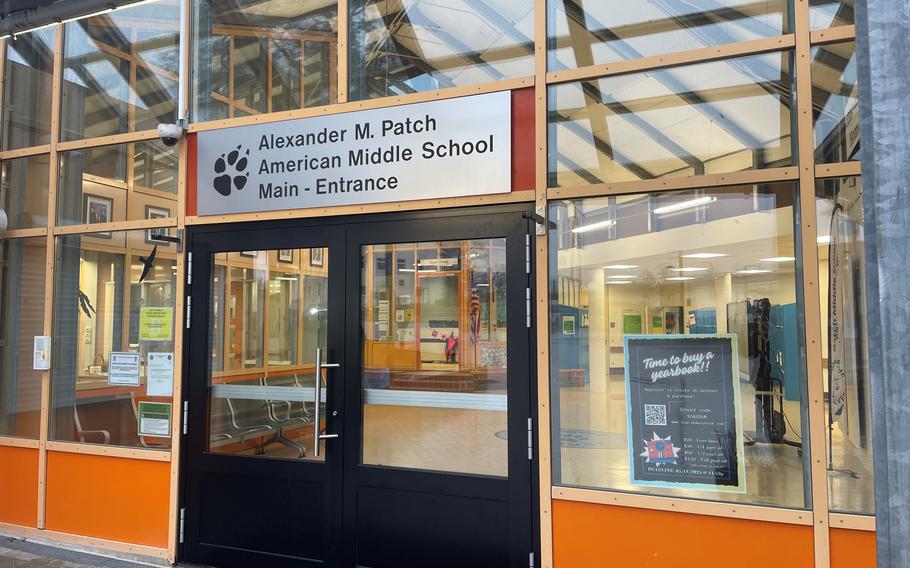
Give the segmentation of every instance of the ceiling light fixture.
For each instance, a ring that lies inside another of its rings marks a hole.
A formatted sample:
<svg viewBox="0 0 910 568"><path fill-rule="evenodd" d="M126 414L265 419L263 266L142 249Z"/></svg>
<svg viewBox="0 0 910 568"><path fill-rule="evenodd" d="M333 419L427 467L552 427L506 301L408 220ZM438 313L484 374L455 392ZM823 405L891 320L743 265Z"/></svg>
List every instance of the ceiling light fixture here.
<svg viewBox="0 0 910 568"><path fill-rule="evenodd" d="M705 196L697 198L653 209L653 213L659 215L671 213L709 204L716 201L718 197L712 196Z"/></svg>
<svg viewBox="0 0 910 568"><path fill-rule="evenodd" d="M698 267L683 267L679 268L672 268L669 270L676 272L697 272L706 271L708 268Z"/></svg>
<svg viewBox="0 0 910 568"><path fill-rule="evenodd" d="M616 225L616 221L611 219L580 226L572 229L572 232L577 234L600 230Z"/></svg>
<svg viewBox="0 0 910 568"><path fill-rule="evenodd" d="M628 279L634 279L638 277L634 275L611 275L607 277L609 278L607 279L617 279L621 280Z"/></svg>
<svg viewBox="0 0 910 568"><path fill-rule="evenodd" d="M829 235L825 235L823 236L819 236L817 239L817 243L820 244L830 244L831 240L831 236Z"/></svg>
<svg viewBox="0 0 910 568"><path fill-rule="evenodd" d="M665 279L671 281L687 281L696 279L693 277L688 277L679 276L675 277L671 277Z"/></svg>
<svg viewBox="0 0 910 568"><path fill-rule="evenodd" d="M611 281L607 283L610 285L618 285L631 284L634 282L628 281Z"/></svg>
<svg viewBox="0 0 910 568"><path fill-rule="evenodd" d="M775 257L765 258L759 259L763 262L773 262L777 263L790 262L795 261L795 257L784 256Z"/></svg>
<svg viewBox="0 0 910 568"><path fill-rule="evenodd" d="M619 270L625 270L638 268L638 265L615 264L613 265L608 265L603 267L604 269Z"/></svg>
<svg viewBox="0 0 910 568"><path fill-rule="evenodd" d="M771 272L770 270L764 269L746 269L735 272L738 274L748 275L755 274L762 274Z"/></svg>
<svg viewBox="0 0 910 568"><path fill-rule="evenodd" d="M701 259L710 259L714 258L725 257L729 254L721 253L715 253L703 252L701 253L694 253L690 254L682 255L682 258Z"/></svg>

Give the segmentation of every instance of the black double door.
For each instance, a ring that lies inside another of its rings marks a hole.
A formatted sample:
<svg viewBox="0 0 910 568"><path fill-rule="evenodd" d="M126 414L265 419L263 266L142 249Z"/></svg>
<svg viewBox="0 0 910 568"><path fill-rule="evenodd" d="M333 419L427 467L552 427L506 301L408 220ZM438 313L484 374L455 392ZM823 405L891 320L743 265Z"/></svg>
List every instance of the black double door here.
<svg viewBox="0 0 910 568"><path fill-rule="evenodd" d="M187 433L184 438L180 560L220 567L310 566L367 567L525 567L533 562L535 520L531 330L530 322L532 226L519 207L430 212L321 221L311 220L207 227L191 230L188 240L192 266L184 379Z"/></svg>

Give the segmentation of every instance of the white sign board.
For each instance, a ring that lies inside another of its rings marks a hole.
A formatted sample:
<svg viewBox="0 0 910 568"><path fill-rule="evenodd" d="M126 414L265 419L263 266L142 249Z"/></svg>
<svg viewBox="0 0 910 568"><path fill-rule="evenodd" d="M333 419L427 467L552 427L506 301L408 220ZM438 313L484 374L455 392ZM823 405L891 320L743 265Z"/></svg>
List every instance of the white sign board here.
<svg viewBox="0 0 910 568"><path fill-rule="evenodd" d="M198 215L210 215L502 193L511 191L511 93L501 92L417 104L202 132L198 134L197 177Z"/></svg>
<svg viewBox="0 0 910 568"><path fill-rule="evenodd" d="M140 353L134 352L110 352L109 357L109 369L108 382L110 385L129 386L140 386Z"/></svg>
<svg viewBox="0 0 910 568"><path fill-rule="evenodd" d="M164 353L148 353L147 360L147 396L156 396L169 397L173 395L174 361L173 353L168 352Z"/></svg>
<svg viewBox="0 0 910 568"><path fill-rule="evenodd" d="M51 342L49 336L34 336L33 361L33 370L50 370L50 356Z"/></svg>

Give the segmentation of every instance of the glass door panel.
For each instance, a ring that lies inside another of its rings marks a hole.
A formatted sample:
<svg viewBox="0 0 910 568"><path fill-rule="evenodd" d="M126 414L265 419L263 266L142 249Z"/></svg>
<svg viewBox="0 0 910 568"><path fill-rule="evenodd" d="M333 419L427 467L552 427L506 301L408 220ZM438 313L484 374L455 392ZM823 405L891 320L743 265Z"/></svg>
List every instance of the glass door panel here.
<svg viewBox="0 0 910 568"><path fill-rule="evenodd" d="M473 474L507 476L507 442L505 244L504 237L480 240L367 245L361 248L364 286L362 290L363 418L362 464Z"/></svg>
<svg viewBox="0 0 910 568"><path fill-rule="evenodd" d="M316 392L316 349L325 351L328 310L327 248L264 250L214 254L213 259L209 315L211 370L209 381L209 426L208 451L214 453L324 461L324 439L320 443L320 452L314 452L314 425L318 419L320 432L325 431L326 370L320 373L320 393ZM318 413L316 407L317 400L321 401Z"/></svg>

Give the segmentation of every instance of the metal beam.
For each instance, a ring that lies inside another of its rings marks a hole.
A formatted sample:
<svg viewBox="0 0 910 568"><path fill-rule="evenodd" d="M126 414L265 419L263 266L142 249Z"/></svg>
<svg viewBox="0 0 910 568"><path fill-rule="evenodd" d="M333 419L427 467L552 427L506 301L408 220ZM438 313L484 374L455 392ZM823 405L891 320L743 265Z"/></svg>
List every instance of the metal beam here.
<svg viewBox="0 0 910 568"><path fill-rule="evenodd" d="M892 0L867 0L856 4L857 57L859 82L864 194L864 233L868 307L869 360L872 401L878 565L884 567L910 567L910 430L910 351L906 348L910 333L910 265L907 261L907 244L910 240L910 194L905 187L910 174L910 145L906 142L910 128L910 108L906 103L910 80L910 14L906 3Z"/></svg>

